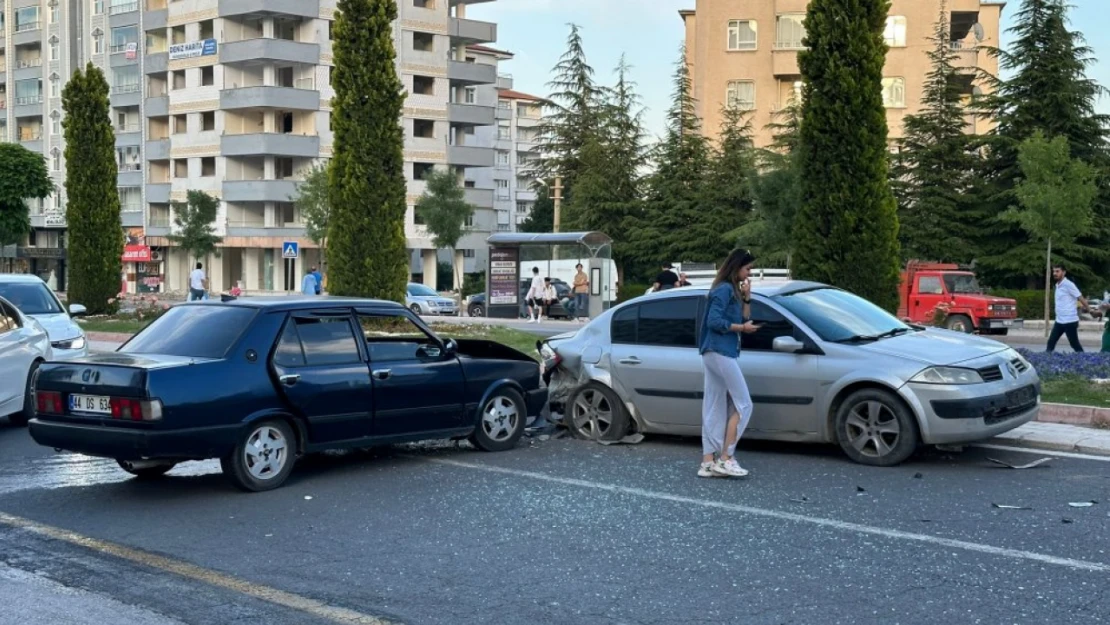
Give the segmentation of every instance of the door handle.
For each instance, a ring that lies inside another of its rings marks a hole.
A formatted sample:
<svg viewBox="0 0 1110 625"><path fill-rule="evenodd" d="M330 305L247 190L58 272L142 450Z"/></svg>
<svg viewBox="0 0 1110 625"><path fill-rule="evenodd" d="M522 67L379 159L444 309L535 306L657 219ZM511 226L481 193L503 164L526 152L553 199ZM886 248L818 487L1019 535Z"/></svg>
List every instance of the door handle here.
<svg viewBox="0 0 1110 625"><path fill-rule="evenodd" d="M298 374L287 374L279 377L279 381L285 386L290 387L295 385L299 380L301 376Z"/></svg>
<svg viewBox="0 0 1110 625"><path fill-rule="evenodd" d="M373 377L378 380L386 380L390 378L392 374L391 369L379 369L372 372Z"/></svg>
<svg viewBox="0 0 1110 625"><path fill-rule="evenodd" d="M619 364L634 365L638 365L642 363L642 361L636 357L631 357L619 360Z"/></svg>

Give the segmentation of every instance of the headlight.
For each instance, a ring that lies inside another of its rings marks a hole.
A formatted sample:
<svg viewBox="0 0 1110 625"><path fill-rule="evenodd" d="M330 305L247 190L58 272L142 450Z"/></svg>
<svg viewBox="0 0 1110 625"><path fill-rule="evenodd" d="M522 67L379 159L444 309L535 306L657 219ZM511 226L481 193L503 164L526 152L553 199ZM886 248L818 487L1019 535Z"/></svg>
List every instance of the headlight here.
<svg viewBox="0 0 1110 625"><path fill-rule="evenodd" d="M921 372L909 381L918 383L931 384L962 385L984 383L981 376L976 370L954 367L931 367Z"/></svg>
<svg viewBox="0 0 1110 625"><path fill-rule="evenodd" d="M86 339L83 335L76 338L68 340L52 342L51 345L54 349L69 350L79 350L85 348L86 344Z"/></svg>

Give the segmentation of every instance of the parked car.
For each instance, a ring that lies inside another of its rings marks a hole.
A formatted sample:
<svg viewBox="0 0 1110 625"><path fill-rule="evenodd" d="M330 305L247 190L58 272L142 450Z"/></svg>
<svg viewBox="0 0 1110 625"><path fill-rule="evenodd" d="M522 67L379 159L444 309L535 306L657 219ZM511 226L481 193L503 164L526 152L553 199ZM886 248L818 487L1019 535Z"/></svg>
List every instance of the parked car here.
<svg viewBox="0 0 1110 625"><path fill-rule="evenodd" d="M37 321L25 315L10 302L0 296L0 416L7 416L9 423L19 427L26 425L33 412L34 382L35 373L40 364L52 358L52 350L47 332Z"/></svg>
<svg viewBox="0 0 1110 625"><path fill-rule="evenodd" d="M468 316L473 317L482 317L486 316L486 293L477 293L468 298L466 308Z"/></svg>
<svg viewBox="0 0 1110 625"><path fill-rule="evenodd" d="M361 299L276 297L186 303L172 308L113 353L99 354L63 363L47 363L41 366L35 387L36 415L30 422L30 434L40 445L117 460L122 469L141 477L158 477L180 462L219 457L224 474L239 488L255 492L279 487L287 478L297 457L306 453L437 438L469 438L479 448L490 452L515 447L529 416L537 416L547 401L537 362L525 354L491 341L442 339L406 308L395 303Z"/></svg>
<svg viewBox="0 0 1110 625"><path fill-rule="evenodd" d="M416 283L408 283L406 294L406 306L414 313L418 315L440 315L457 316L461 313L454 299L442 296L433 289L425 285Z"/></svg>
<svg viewBox="0 0 1110 625"><path fill-rule="evenodd" d="M861 297L821 284L799 281L755 286L750 316L763 327L756 333L743 335L740 361L756 407L746 437L797 442L837 443L851 459L864 464L887 466L905 461L920 444L957 444L986 439L1035 419L1040 407L1040 381L1034 368L1013 349L992 340L946 330L907 325ZM617 441L632 427L646 433L700 435L703 368L697 344L707 299L706 288L691 287L644 296L607 312L577 332L539 341L554 412L561 411L569 428L579 436Z"/></svg>
<svg viewBox="0 0 1110 625"><path fill-rule="evenodd" d="M986 295L980 286L974 273L955 264L926 262L911 260L902 272L899 290L900 300L898 317L914 323L931 323L939 306L945 311L945 327L951 330L968 333L978 332L983 334L1006 335L1009 330L1023 327L1024 321L1018 317L1017 300Z"/></svg>
<svg viewBox="0 0 1110 625"><path fill-rule="evenodd" d="M67 312L56 295L40 277L34 275L4 274L0 276L0 295L16 306L25 315L34 319L45 329L51 341L53 360L66 360L88 355L88 347L85 332L72 318L86 314L86 308L78 304L71 304Z"/></svg>

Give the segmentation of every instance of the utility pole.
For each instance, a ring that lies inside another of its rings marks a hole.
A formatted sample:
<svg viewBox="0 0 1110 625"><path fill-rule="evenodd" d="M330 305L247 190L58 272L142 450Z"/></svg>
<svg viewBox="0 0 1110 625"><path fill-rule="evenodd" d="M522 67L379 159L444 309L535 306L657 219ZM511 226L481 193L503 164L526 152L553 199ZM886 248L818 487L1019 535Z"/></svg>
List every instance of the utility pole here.
<svg viewBox="0 0 1110 625"><path fill-rule="evenodd" d="M561 222L561 211L562 191L563 189L561 176L557 176L555 180L553 200L554 207L553 211L554 215L553 222L553 232L557 233L560 232Z"/></svg>

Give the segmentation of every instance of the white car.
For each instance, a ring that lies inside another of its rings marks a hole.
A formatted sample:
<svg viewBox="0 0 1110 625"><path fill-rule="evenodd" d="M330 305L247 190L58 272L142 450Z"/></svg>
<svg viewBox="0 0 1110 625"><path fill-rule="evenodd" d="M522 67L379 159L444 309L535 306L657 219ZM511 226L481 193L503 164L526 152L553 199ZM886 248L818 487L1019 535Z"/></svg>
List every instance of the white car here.
<svg viewBox="0 0 1110 625"><path fill-rule="evenodd" d="M0 416L7 416L10 423L17 426L26 425L33 411L33 376L39 365L53 357L49 338L43 327L33 319L24 315L11 303L0 297Z"/></svg>
<svg viewBox="0 0 1110 625"><path fill-rule="evenodd" d="M6 274L0 276L0 296L10 302L24 315L33 319L43 327L47 333L52 347L53 360L68 360L88 355L88 346L85 334L81 327L73 320L73 316L79 316L86 313L86 307L76 304L70 306L68 312L63 308L62 303L42 279L34 275Z"/></svg>

